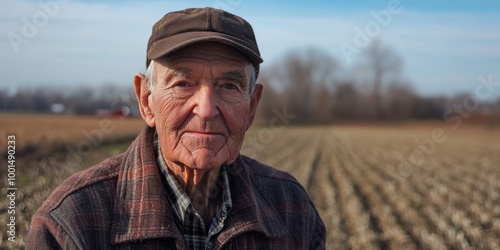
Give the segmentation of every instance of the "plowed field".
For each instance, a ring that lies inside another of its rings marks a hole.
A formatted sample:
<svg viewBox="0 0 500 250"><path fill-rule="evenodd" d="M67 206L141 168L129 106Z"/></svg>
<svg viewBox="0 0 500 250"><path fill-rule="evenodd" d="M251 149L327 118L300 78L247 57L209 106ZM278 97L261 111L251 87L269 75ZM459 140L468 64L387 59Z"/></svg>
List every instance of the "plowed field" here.
<svg viewBox="0 0 500 250"><path fill-rule="evenodd" d="M297 178L306 188L327 226L329 249L500 249L500 131L472 128L464 128L459 131L448 131L437 126L422 128L313 127L305 128L291 128L271 134L257 130L248 135L261 140L261 144L252 147L247 143L247 151L255 153L257 158L264 162L289 172ZM273 141L266 145L266 136L273 136Z"/></svg>
<svg viewBox="0 0 500 250"><path fill-rule="evenodd" d="M500 249L500 130L475 127L464 127L454 131L441 124L423 126L401 127L332 126L272 128L264 127L255 127L248 132L242 152L263 162L293 174L303 185L315 204L327 227L328 234L327 243L328 249ZM82 159L55 154L31 160L27 154L17 160L17 235L15 244L8 243L3 229L0 249L20 248L24 245L31 215L57 184L73 173L107 157L124 150L129 143L96 147ZM5 225L7 221L7 199L3 196L0 209L1 223ZM6 171L2 170L1 188L7 187Z"/></svg>

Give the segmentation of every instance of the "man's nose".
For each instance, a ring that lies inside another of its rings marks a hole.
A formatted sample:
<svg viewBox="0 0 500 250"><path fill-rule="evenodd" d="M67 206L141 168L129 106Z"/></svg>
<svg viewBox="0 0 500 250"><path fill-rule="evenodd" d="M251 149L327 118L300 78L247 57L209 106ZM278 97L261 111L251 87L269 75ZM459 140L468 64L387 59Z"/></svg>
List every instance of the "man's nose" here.
<svg viewBox="0 0 500 250"><path fill-rule="evenodd" d="M214 90L213 86L204 85L206 86L201 86L198 92L195 96L195 100L196 104L192 112L197 115L204 120L208 121L214 118L219 114L218 105L218 99Z"/></svg>

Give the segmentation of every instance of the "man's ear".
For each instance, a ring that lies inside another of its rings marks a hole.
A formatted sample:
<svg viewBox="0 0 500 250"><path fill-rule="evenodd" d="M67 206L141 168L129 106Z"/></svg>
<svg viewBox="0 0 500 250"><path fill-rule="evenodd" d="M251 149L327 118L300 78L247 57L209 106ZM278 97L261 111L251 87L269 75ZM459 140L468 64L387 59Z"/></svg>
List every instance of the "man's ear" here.
<svg viewBox="0 0 500 250"><path fill-rule="evenodd" d="M255 87L254 92L251 98L249 114L249 121L247 129L251 126L254 120L257 108L260 100L262 96L263 90L263 85L261 84L256 84Z"/></svg>
<svg viewBox="0 0 500 250"><path fill-rule="evenodd" d="M138 102L139 110L143 119L149 127L155 127L155 122L153 108L154 108L150 91L149 89L147 80L144 74L139 73L134 76L134 86L136 97Z"/></svg>

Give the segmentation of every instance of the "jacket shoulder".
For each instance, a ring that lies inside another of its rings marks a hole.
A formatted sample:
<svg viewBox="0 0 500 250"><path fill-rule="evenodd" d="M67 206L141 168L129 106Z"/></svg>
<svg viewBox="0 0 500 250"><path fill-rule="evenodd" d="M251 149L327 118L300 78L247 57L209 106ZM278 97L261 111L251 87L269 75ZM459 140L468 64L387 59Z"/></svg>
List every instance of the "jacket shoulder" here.
<svg viewBox="0 0 500 250"><path fill-rule="evenodd" d="M254 159L244 156L242 156L243 161L248 168L249 174L255 178L263 179L261 181L276 181L286 183L293 185L298 185L301 189L302 187L296 179L295 177L288 173L274 168L258 161Z"/></svg>
<svg viewBox="0 0 500 250"><path fill-rule="evenodd" d="M97 242L106 242L109 237L109 233L105 230L99 235L91 235L93 225L97 223L102 226L110 224L118 174L120 165L124 156L120 154L79 172L71 176L60 184L44 202L33 216L30 229L27 245L27 249L43 249L74 248L83 249L79 242L84 242L83 238L93 239Z"/></svg>
<svg viewBox="0 0 500 250"><path fill-rule="evenodd" d="M295 201L299 201L307 203L311 203L309 196L303 186L299 183L295 177L288 173L274 168L249 157L243 156L242 157L254 186L262 195L274 200L278 197L282 197L285 196Z"/></svg>
<svg viewBox="0 0 500 250"><path fill-rule="evenodd" d="M250 158L243 156L242 158L252 183L253 188L256 192L257 203L269 210L273 210L287 228L288 234L297 248L304 249L325 249L326 229L318 213L307 192L304 188L291 174L281 171Z"/></svg>

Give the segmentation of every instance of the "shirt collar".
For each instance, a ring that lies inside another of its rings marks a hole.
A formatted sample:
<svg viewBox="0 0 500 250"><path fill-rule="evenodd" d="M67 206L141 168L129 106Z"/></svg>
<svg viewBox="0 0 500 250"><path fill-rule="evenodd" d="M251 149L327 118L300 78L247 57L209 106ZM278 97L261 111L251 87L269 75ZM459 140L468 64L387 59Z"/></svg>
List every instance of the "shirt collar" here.
<svg viewBox="0 0 500 250"><path fill-rule="evenodd" d="M112 244L116 244L154 238L176 238L176 249L185 249L181 232L175 225L174 211L167 198L168 194L165 188L157 188L163 185L161 175L155 154L153 139L155 132L155 128L145 127L126 152L120 163L111 162L107 164L120 164L120 170L117 181L117 191L113 207L114 213L111 232ZM252 184L250 177L254 163L251 161L245 162L240 155L235 162L225 167L232 192L239 195L232 196L232 205L231 216L227 217L225 223L230 229L222 231L218 239L218 246L223 245L232 237L247 231L259 231L272 238L281 238L286 230L285 224L279 218L279 214L275 207L270 205L260 192L259 183Z"/></svg>
<svg viewBox="0 0 500 250"><path fill-rule="evenodd" d="M155 132L153 143L157 158L157 163L161 170L161 171L165 178L168 197L172 205L174 213L177 218L180 222L183 222L186 211L191 203L191 199L189 197L181 187L169 169L163 157L159 144L159 139L157 133ZM225 164L220 169L217 183L218 187L222 189L222 198L217 206L216 217L218 221L223 220L226 218L229 211L232 207L232 203L229 180Z"/></svg>

